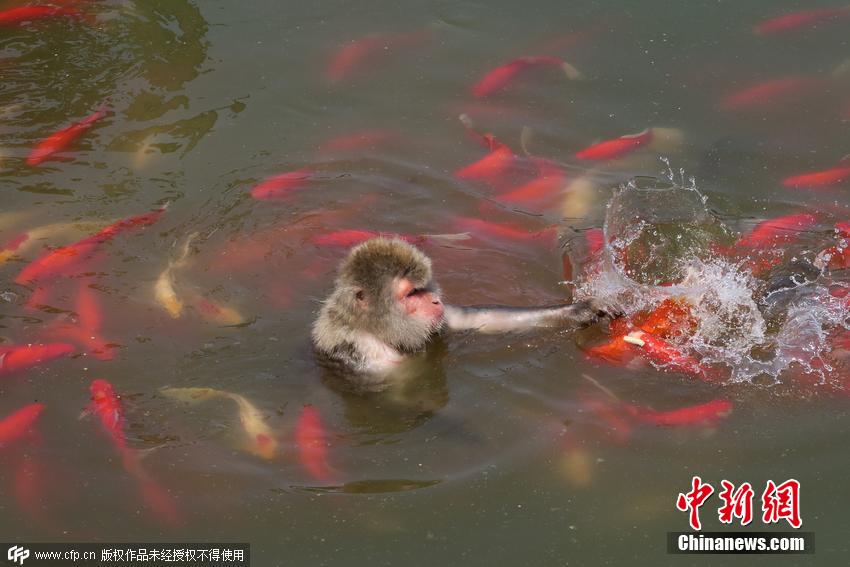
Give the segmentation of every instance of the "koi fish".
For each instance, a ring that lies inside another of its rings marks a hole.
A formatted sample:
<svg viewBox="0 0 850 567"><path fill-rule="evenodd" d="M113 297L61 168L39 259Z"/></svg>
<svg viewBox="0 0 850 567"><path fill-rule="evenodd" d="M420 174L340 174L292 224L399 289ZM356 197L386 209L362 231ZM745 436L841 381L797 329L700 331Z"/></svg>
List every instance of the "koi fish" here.
<svg viewBox="0 0 850 567"><path fill-rule="evenodd" d="M790 76L758 83L732 93L722 98L719 105L721 110L736 110L758 106L792 98L810 90L821 81L811 77L797 76Z"/></svg>
<svg viewBox="0 0 850 567"><path fill-rule="evenodd" d="M90 222L80 223L75 222L69 223L64 222L45 225L31 229L15 236L0 249L0 265L12 258L22 256L44 241L53 241L90 233L102 229L107 223Z"/></svg>
<svg viewBox="0 0 850 567"><path fill-rule="evenodd" d="M19 284L25 284L35 281L42 280L64 274L71 268L89 259L101 244L111 239L121 232L135 228L149 226L158 220L166 211L166 207L154 211L121 220L106 227L96 234L69 245L55 249L41 256L26 266L19 274L14 281Z"/></svg>
<svg viewBox="0 0 850 567"><path fill-rule="evenodd" d="M321 416L316 408L311 405L305 405L300 413L295 430L295 441L298 451L299 459L302 465L313 478L322 482L330 482L335 475L328 463L327 449L329 445Z"/></svg>
<svg viewBox="0 0 850 567"><path fill-rule="evenodd" d="M193 305L203 318L213 323L223 326L234 326L244 324L248 319L244 316L236 309L200 295L196 294L193 301Z"/></svg>
<svg viewBox="0 0 850 567"><path fill-rule="evenodd" d="M762 221L755 226L750 233L743 237L737 242L736 246L754 249L772 247L778 244L790 242L801 232L817 223L817 219L814 215L806 213L798 213Z"/></svg>
<svg viewBox="0 0 850 567"><path fill-rule="evenodd" d="M585 231L585 239L587 247L588 255L592 257L601 252L604 246L604 233L602 229L598 228L595 228Z"/></svg>
<svg viewBox="0 0 850 567"><path fill-rule="evenodd" d="M624 417L623 413L618 411L614 405L595 398L588 397L584 397L582 404L583 409L592 413L598 417L607 426L615 441L621 444L628 442L631 437L632 427L628 420Z"/></svg>
<svg viewBox="0 0 850 567"><path fill-rule="evenodd" d="M845 238L850 238L850 221L843 221L835 224L835 231L841 236Z"/></svg>
<svg viewBox="0 0 850 567"><path fill-rule="evenodd" d="M182 315L184 308L184 304L181 298L176 294L173 274L174 270L184 266L186 264L190 251L191 242L197 237L197 233L192 233L186 238L179 254L174 260L170 261L166 269L161 272L156 281L154 287L154 293L155 301L165 309L172 318L178 318Z"/></svg>
<svg viewBox="0 0 850 567"><path fill-rule="evenodd" d="M822 269L826 267L832 270L841 270L850 268L850 243L843 243L843 244L830 247L820 252L813 263L817 268Z"/></svg>
<svg viewBox="0 0 850 567"><path fill-rule="evenodd" d="M19 345L6 346L0 345L0 375L15 372L74 352L74 347L69 343L55 343Z"/></svg>
<svg viewBox="0 0 850 567"><path fill-rule="evenodd" d="M394 142L398 137L396 133L386 130L375 129L371 130L363 130L333 138L324 143L318 150L319 153L338 153L347 152L365 149L372 149L378 146L385 145Z"/></svg>
<svg viewBox="0 0 850 567"><path fill-rule="evenodd" d="M624 333L615 335L604 343L590 347L585 349L585 353L591 357L598 358L617 364L625 364L634 357L634 353L628 342L623 338L627 335Z"/></svg>
<svg viewBox="0 0 850 567"><path fill-rule="evenodd" d="M24 406L0 420L0 448L19 439L31 430L35 422L46 406L40 403L34 403Z"/></svg>
<svg viewBox="0 0 850 567"><path fill-rule="evenodd" d="M536 160L538 167L537 177L531 181L498 196L497 200L503 203L521 205L542 205L546 203L566 187L566 177L561 169L547 160Z"/></svg>
<svg viewBox="0 0 850 567"><path fill-rule="evenodd" d="M818 25L832 21L836 21L842 17L850 15L850 8L846 7L826 7L800 11L795 12L768 19L756 25L754 29L755 33L762 35L768 35L786 32L796 31L806 27L812 28Z"/></svg>
<svg viewBox="0 0 850 567"><path fill-rule="evenodd" d="M622 339L638 348L641 353L660 366L700 377L704 379L708 378L707 372L696 359L685 354L674 345L653 335L636 329Z"/></svg>
<svg viewBox="0 0 850 567"><path fill-rule="evenodd" d="M850 165L845 165L819 171L788 177L781 182L785 187L794 188L813 188L837 185L850 179Z"/></svg>
<svg viewBox="0 0 850 567"><path fill-rule="evenodd" d="M7 26L36 21L59 16L81 19L86 19L85 15L76 9L67 7L47 5L32 5L8 9L0 12L0 26Z"/></svg>
<svg viewBox="0 0 850 567"><path fill-rule="evenodd" d="M714 422L730 414L733 406L728 400L716 399L706 403L664 411L658 411L643 407L628 404L624 404L627 411L638 420L658 426L679 426L698 425Z"/></svg>
<svg viewBox="0 0 850 567"><path fill-rule="evenodd" d="M618 138L601 142L588 147L575 154L578 159L600 161L617 159L626 155L651 142L653 138L653 129L648 128L636 134L625 135Z"/></svg>
<svg viewBox="0 0 850 567"><path fill-rule="evenodd" d="M279 174L268 178L252 188L251 194L254 199L261 200L279 200L287 197L294 191L304 187L307 181L311 178L314 173L310 168L303 168L295 171Z"/></svg>
<svg viewBox="0 0 850 567"><path fill-rule="evenodd" d="M182 517L169 493L152 480L142 466L137 453L128 447L124 430L125 425L122 405L120 399L109 382L102 379L96 379L90 384L91 402L86 410L97 416L122 458L122 463L126 471L136 479L142 499L160 519L173 527L183 523Z"/></svg>
<svg viewBox="0 0 850 567"><path fill-rule="evenodd" d="M601 189L600 185L589 175L583 175L568 183L564 191L565 197L560 207L561 215L566 218L577 219L582 219L587 218L588 214L593 206Z"/></svg>
<svg viewBox="0 0 850 567"><path fill-rule="evenodd" d="M697 322L693 315L689 305L683 299L669 298L663 301L651 311L645 314L640 314L634 317L634 324L641 330L654 336L666 338L685 334L696 329Z"/></svg>
<svg viewBox="0 0 850 567"><path fill-rule="evenodd" d="M102 315L100 305L90 287L83 281L79 287L76 297L75 310L77 319L76 323L70 323L51 325L44 333L54 339L62 339L74 342L83 347L91 354L100 360L113 360L112 346L100 334L102 323Z"/></svg>
<svg viewBox="0 0 850 567"><path fill-rule="evenodd" d="M54 154L62 150L66 147L75 139L93 126L95 122L107 115L108 111L108 107L104 104L100 109L82 120L52 134L36 146L27 158L27 164L31 166L37 166Z"/></svg>
<svg viewBox="0 0 850 567"><path fill-rule="evenodd" d="M387 52L420 44L429 39L431 34L430 30L418 30L413 32L398 34L376 34L351 41L340 47L332 56L328 65L325 70L325 79L332 83L338 83L348 79L362 69L366 61L385 55Z"/></svg>
<svg viewBox="0 0 850 567"><path fill-rule="evenodd" d="M512 224L506 223L499 223L468 217L457 217L454 222L462 230L469 233L500 239L514 241L522 241L526 242L539 239L548 242L553 243L557 237L557 227L550 227L535 231L530 231Z"/></svg>
<svg viewBox="0 0 850 567"><path fill-rule="evenodd" d="M193 404L215 398L228 398L235 402L239 411L239 417L245 437L246 449L253 454L264 459L273 459L278 451L278 444L272 431L266 422L264 414L246 398L238 394L211 388L193 387L191 388L166 388L161 390L162 394L169 398Z"/></svg>
<svg viewBox="0 0 850 567"><path fill-rule="evenodd" d="M568 79L577 80L582 78L582 74L572 65L557 57L545 55L520 57L493 69L478 81L472 88L472 95L477 98L483 98L503 89L518 75L529 68L543 66L553 66L558 67L564 72Z"/></svg>
<svg viewBox="0 0 850 567"><path fill-rule="evenodd" d="M514 164L516 157L512 150L507 146L497 142L494 148L484 157L472 163L457 170L454 175L459 178L464 179L486 182L494 185L498 184L501 177L509 171Z"/></svg>

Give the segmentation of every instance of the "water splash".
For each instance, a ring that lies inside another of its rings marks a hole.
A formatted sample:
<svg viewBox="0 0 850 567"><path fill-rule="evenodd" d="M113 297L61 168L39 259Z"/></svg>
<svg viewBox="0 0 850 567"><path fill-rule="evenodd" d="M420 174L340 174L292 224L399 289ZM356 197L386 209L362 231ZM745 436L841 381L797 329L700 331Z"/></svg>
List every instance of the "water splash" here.
<svg viewBox="0 0 850 567"><path fill-rule="evenodd" d="M683 300L690 307L695 323L693 331L670 338L678 348L710 367L721 369L730 381L747 381L767 377L779 383L782 373L792 368L816 375L823 382L833 369L830 359L830 334L841 327L849 328L850 302L830 294L830 286L838 285L823 270L808 278L791 274L783 288L771 290L771 281L754 275L746 258L731 259L723 253L734 240L734 234L706 207L706 197L699 192L692 177L686 181L684 171L674 173L667 162L665 179L637 178L621 186L608 203L603 231L604 245L602 252L587 268L576 289L577 299L595 297L622 310L627 317L652 310L667 299Z"/></svg>

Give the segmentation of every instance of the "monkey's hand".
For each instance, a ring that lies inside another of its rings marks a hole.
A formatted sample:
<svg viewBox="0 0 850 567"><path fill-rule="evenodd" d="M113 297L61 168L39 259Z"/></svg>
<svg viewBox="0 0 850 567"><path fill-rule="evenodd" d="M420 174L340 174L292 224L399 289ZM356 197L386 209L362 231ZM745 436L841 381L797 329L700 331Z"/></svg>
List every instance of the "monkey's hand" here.
<svg viewBox="0 0 850 567"><path fill-rule="evenodd" d="M534 328L547 327L580 326L588 325L609 314L610 310L593 299L572 304L540 307L513 307L493 305L479 306L445 306L445 320L450 330L475 330L486 333L521 331Z"/></svg>
<svg viewBox="0 0 850 567"><path fill-rule="evenodd" d="M606 317L614 319L623 315L622 310L612 305L600 301L594 298L580 301L564 307L566 321L582 326L590 325Z"/></svg>

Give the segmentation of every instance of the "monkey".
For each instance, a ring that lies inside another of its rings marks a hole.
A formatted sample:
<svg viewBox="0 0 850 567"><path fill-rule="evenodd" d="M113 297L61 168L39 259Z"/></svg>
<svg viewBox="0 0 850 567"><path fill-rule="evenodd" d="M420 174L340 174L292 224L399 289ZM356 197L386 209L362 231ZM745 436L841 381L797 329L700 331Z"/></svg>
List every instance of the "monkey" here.
<svg viewBox="0 0 850 567"><path fill-rule="evenodd" d="M606 309L591 299L571 304L537 307L513 307L493 305L457 306L443 303L441 291L433 276L431 260L421 251L403 240L378 237L364 242L353 248L341 263L333 290L322 306L312 328L312 338L315 351L326 364L344 369L353 375L380 382L391 376L413 357L424 350L430 341L444 332L468 330L486 333L511 332L537 328L585 326L606 315Z"/></svg>

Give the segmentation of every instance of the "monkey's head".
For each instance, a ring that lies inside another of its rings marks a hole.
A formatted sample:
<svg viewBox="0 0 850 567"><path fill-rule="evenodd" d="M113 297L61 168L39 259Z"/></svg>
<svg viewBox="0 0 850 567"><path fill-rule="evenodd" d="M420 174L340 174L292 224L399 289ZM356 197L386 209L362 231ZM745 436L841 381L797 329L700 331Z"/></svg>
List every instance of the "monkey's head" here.
<svg viewBox="0 0 850 567"><path fill-rule="evenodd" d="M415 247L401 240L378 237L354 247L341 265L334 292L327 301L328 315L333 325L343 325L353 330L369 332L383 342L403 351L414 351L422 348L431 336L442 327L444 311L439 288L433 280L430 259Z"/></svg>

